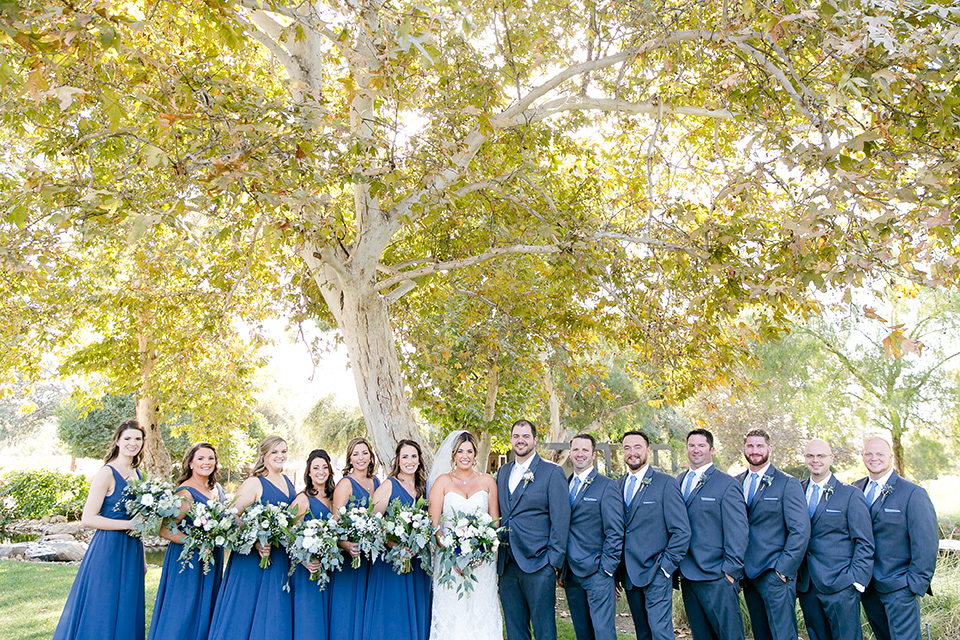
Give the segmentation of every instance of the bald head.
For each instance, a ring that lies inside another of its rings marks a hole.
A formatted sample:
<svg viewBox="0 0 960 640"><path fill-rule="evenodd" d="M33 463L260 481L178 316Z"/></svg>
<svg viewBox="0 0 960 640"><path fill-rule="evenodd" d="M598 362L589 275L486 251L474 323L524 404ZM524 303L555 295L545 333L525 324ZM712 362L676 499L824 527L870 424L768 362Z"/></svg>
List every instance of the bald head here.
<svg viewBox="0 0 960 640"><path fill-rule="evenodd" d="M807 443L804 452L804 461L813 481L819 483L829 475L831 466L834 459L830 445L826 441L816 438Z"/></svg>
<svg viewBox="0 0 960 640"><path fill-rule="evenodd" d="M892 467L893 457L892 448L889 442L885 438L879 437L871 437L864 440L862 455L863 462L868 471L871 480L878 480L888 473Z"/></svg>

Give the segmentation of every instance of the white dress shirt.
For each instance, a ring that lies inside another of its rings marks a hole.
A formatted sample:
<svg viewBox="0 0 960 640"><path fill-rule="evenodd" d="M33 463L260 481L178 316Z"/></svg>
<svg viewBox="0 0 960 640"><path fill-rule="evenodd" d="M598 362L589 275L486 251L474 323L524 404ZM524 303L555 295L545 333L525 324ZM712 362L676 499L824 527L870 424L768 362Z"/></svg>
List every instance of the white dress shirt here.
<svg viewBox="0 0 960 640"><path fill-rule="evenodd" d="M508 479L508 487L511 494L514 492L519 485L525 473L529 470L529 466L535 454L527 458L527 459L523 464L516 460L514 461L514 465L509 478Z"/></svg>

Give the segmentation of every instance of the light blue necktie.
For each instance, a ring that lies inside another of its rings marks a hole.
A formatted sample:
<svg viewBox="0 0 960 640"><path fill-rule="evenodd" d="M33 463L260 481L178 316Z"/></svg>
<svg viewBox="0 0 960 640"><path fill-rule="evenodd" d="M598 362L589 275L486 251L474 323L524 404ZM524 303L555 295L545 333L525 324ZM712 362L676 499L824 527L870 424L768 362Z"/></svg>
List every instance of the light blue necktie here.
<svg viewBox="0 0 960 640"><path fill-rule="evenodd" d="M868 506L872 506L872 505L876 498L876 492L879 485L876 481L870 481L866 495L866 499Z"/></svg>
<svg viewBox="0 0 960 640"><path fill-rule="evenodd" d="M624 498L626 506L630 506L631 503L634 497L634 489L636 485L636 477L634 474L630 474L626 482L625 487Z"/></svg>
<svg viewBox="0 0 960 640"><path fill-rule="evenodd" d="M809 517L812 519L817 508L819 501L819 496L820 490L819 485L814 483L812 486L810 497L808 504L808 509Z"/></svg>
<svg viewBox="0 0 960 640"><path fill-rule="evenodd" d="M570 505L572 506L578 493L581 486L581 481L579 477L575 476L574 480L573 485L570 491Z"/></svg>
<svg viewBox="0 0 960 640"><path fill-rule="evenodd" d="M693 479L696 474L692 470L687 473L684 479L684 484L683 497L685 502L689 496L691 492L691 488L693 481Z"/></svg>
<svg viewBox="0 0 960 640"><path fill-rule="evenodd" d="M755 495L759 479L759 475L756 471L750 474L752 477L746 501L748 505L750 505Z"/></svg>

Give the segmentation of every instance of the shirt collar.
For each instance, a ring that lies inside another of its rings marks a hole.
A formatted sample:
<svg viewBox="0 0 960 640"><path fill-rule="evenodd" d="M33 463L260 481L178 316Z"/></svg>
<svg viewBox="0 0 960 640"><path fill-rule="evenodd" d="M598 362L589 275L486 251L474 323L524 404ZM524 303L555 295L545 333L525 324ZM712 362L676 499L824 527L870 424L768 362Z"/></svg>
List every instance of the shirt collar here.
<svg viewBox="0 0 960 640"><path fill-rule="evenodd" d="M697 479L713 466L712 461L696 470L689 470L694 474L696 479Z"/></svg>
<svg viewBox="0 0 960 640"><path fill-rule="evenodd" d="M888 484L891 477L894 471L892 467L886 474L876 481L879 487L881 488ZM868 484L869 486L869 479Z"/></svg>
<svg viewBox="0 0 960 640"><path fill-rule="evenodd" d="M808 494L812 489L812 485L815 485L819 487L821 491L825 488L829 481L832 476L832 472L828 472L827 476L820 482L813 482L811 477L810 487L808 485Z"/></svg>
<svg viewBox="0 0 960 640"><path fill-rule="evenodd" d="M769 462L756 472L750 471L748 467L747 474L745 480L751 477L753 473L757 473L759 478L762 478L766 473L770 466Z"/></svg>
<svg viewBox="0 0 960 640"><path fill-rule="evenodd" d="M581 483L585 483L588 477L593 470L592 465L582 472L578 474L574 474L574 478L580 478ZM574 480L571 478L571 482Z"/></svg>
<svg viewBox="0 0 960 640"><path fill-rule="evenodd" d="M649 467L649 463L645 464L639 469L635 472L628 472L632 475L639 481L643 479Z"/></svg>
<svg viewBox="0 0 960 640"><path fill-rule="evenodd" d="M515 460L515 471L520 472L526 472L529 468L530 464L534 457L535 454L529 457L526 461L522 463Z"/></svg>

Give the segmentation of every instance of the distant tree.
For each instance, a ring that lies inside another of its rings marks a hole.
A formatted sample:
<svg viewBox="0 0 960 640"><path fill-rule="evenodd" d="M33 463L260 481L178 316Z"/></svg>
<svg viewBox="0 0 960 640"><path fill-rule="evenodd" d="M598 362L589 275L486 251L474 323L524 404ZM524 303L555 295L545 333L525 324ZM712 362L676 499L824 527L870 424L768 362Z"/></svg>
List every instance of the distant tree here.
<svg viewBox="0 0 960 640"><path fill-rule="evenodd" d="M64 402L56 412L57 424L57 435L73 457L93 458L97 459L102 458L110 442L113 431L123 421L136 418L136 401L132 395L104 395L98 404L92 406L88 403L74 398ZM190 439L184 432L177 436L172 435L168 423L161 426L161 434L165 445L173 459L179 459L190 445Z"/></svg>
<svg viewBox="0 0 960 640"><path fill-rule="evenodd" d="M45 378L31 384L26 383L21 376L6 385L5 394L0 394L0 446L17 444L35 434L41 426L54 418L57 410L69 393L63 381Z"/></svg>
<svg viewBox="0 0 960 640"><path fill-rule="evenodd" d="M343 454L350 439L366 435L366 424L358 407L345 407L337 403L333 394L319 399L303 420L294 440L297 450L301 455L315 448L323 448L332 454Z"/></svg>

